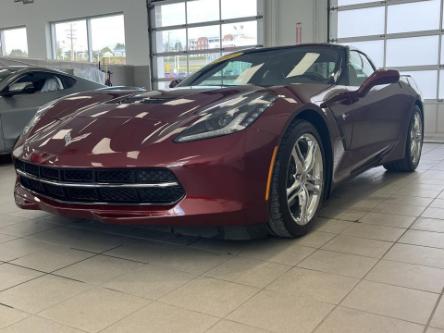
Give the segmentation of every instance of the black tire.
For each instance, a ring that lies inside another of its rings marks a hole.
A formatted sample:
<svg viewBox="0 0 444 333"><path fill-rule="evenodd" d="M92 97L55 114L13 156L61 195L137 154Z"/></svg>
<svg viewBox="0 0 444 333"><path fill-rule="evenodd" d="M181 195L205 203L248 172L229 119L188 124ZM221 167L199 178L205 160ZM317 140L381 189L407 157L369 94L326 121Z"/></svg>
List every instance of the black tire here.
<svg viewBox="0 0 444 333"><path fill-rule="evenodd" d="M411 172L415 171L419 164L421 155L421 151L419 157L416 161L412 155L410 147L411 147L412 140L411 131L415 121L415 117L419 116L421 120L421 141L420 148L422 152L423 139L424 137L424 128L422 112L418 106L415 106L415 110L412 114L409 125L407 137L406 141L405 152L404 158L400 160L384 164L384 168L392 172Z"/></svg>
<svg viewBox="0 0 444 333"><path fill-rule="evenodd" d="M305 235L310 229L322 203L324 196L326 173L325 153L321 138L316 128L309 122L302 120L296 120L287 131L280 145L273 173L270 194L270 218L268 225L271 234L278 237L287 238L294 238ZM290 156L297 139L305 134L310 134L315 137L320 148L322 158L323 172L320 199L314 215L308 223L304 225L300 225L295 222L292 216L287 200L287 176L290 160Z"/></svg>

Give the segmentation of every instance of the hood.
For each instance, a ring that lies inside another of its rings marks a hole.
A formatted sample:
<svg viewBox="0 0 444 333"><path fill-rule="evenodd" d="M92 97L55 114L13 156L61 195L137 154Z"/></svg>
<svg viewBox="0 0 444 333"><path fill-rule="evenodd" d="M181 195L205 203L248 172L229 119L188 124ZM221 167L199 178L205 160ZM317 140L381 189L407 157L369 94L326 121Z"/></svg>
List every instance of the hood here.
<svg viewBox="0 0 444 333"><path fill-rule="evenodd" d="M32 155L43 153L49 156L59 158L64 155L83 156L112 155L118 153L126 154L137 153L154 144L160 144L171 140L191 124L201 117L197 113L212 105L263 89L256 87L234 87L232 88L181 88L169 91L157 91L141 94L135 93L119 97L115 99L72 110L63 109L57 114L57 105L47 112L17 148L13 155L32 161Z"/></svg>
<svg viewBox="0 0 444 333"><path fill-rule="evenodd" d="M136 91L119 95L107 100L102 97L92 97L89 105L79 106L58 104L49 109L25 137L21 138L14 152L14 156L34 162L62 165L95 165L94 161L107 161L108 166L116 160L127 159L129 165L144 156L146 161L151 159L147 155L168 154L165 150L181 149L180 145L171 146L170 142L180 133L203 117L198 112L216 104L259 91L270 92L297 100L299 105L310 103L317 98L327 89L329 85L312 85L302 84L298 85L265 88L252 86L222 87L189 87L170 90L141 93ZM76 96L76 100L84 96ZM96 166L101 167L99 162Z"/></svg>

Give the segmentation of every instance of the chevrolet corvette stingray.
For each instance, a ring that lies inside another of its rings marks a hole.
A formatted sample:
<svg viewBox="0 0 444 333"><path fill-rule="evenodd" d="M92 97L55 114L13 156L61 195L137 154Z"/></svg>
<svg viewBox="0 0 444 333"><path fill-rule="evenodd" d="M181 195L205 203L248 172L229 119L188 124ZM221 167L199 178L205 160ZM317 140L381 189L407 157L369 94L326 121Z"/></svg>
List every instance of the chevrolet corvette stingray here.
<svg viewBox="0 0 444 333"><path fill-rule="evenodd" d="M17 176L15 199L18 206L25 209L38 209L66 216L97 219L105 222L125 224L149 224L175 226L238 226L265 227L273 236L296 237L308 231L322 203L339 182L380 164L390 171L411 172L417 168L421 155L423 139L423 103L413 81L394 70L377 69L365 54L347 46L324 44L306 44L297 46L270 48L256 48L224 56L179 83L172 89L148 92L115 90L74 94L42 107L28 126L16 145L13 154Z"/></svg>

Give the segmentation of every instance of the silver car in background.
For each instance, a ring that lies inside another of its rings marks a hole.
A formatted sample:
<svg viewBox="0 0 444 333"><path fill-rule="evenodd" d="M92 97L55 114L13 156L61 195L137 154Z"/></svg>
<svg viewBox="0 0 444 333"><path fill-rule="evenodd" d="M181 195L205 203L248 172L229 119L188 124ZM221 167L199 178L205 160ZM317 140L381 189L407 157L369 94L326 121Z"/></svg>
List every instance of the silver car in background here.
<svg viewBox="0 0 444 333"><path fill-rule="evenodd" d="M37 110L42 106L52 101L67 95L78 92L105 88L106 86L94 82L70 75L60 71L44 68L24 66L12 66L2 67L0 64L0 155L10 153L23 130L33 117Z"/></svg>

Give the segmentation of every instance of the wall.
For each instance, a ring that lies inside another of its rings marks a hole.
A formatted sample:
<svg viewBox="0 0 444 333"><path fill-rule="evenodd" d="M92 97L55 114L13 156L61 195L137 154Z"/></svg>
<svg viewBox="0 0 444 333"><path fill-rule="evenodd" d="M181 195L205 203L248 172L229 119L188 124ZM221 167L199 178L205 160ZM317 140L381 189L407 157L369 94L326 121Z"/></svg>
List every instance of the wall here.
<svg viewBox="0 0 444 333"><path fill-rule="evenodd" d="M20 3L16 3L12 0L0 0L0 29L4 28L27 25L29 55L31 58L44 59L50 58L50 41L49 26L48 22L114 13L123 12L125 16L125 33L127 57L127 63L131 65L149 65L149 57L148 26L146 0L35 0L35 3L26 5Z"/></svg>
<svg viewBox="0 0 444 333"><path fill-rule="evenodd" d="M265 18L265 45L270 46L274 46L295 44L296 40L296 23L302 23L302 43L319 42L327 42L328 20L328 0L265 0L264 14Z"/></svg>

